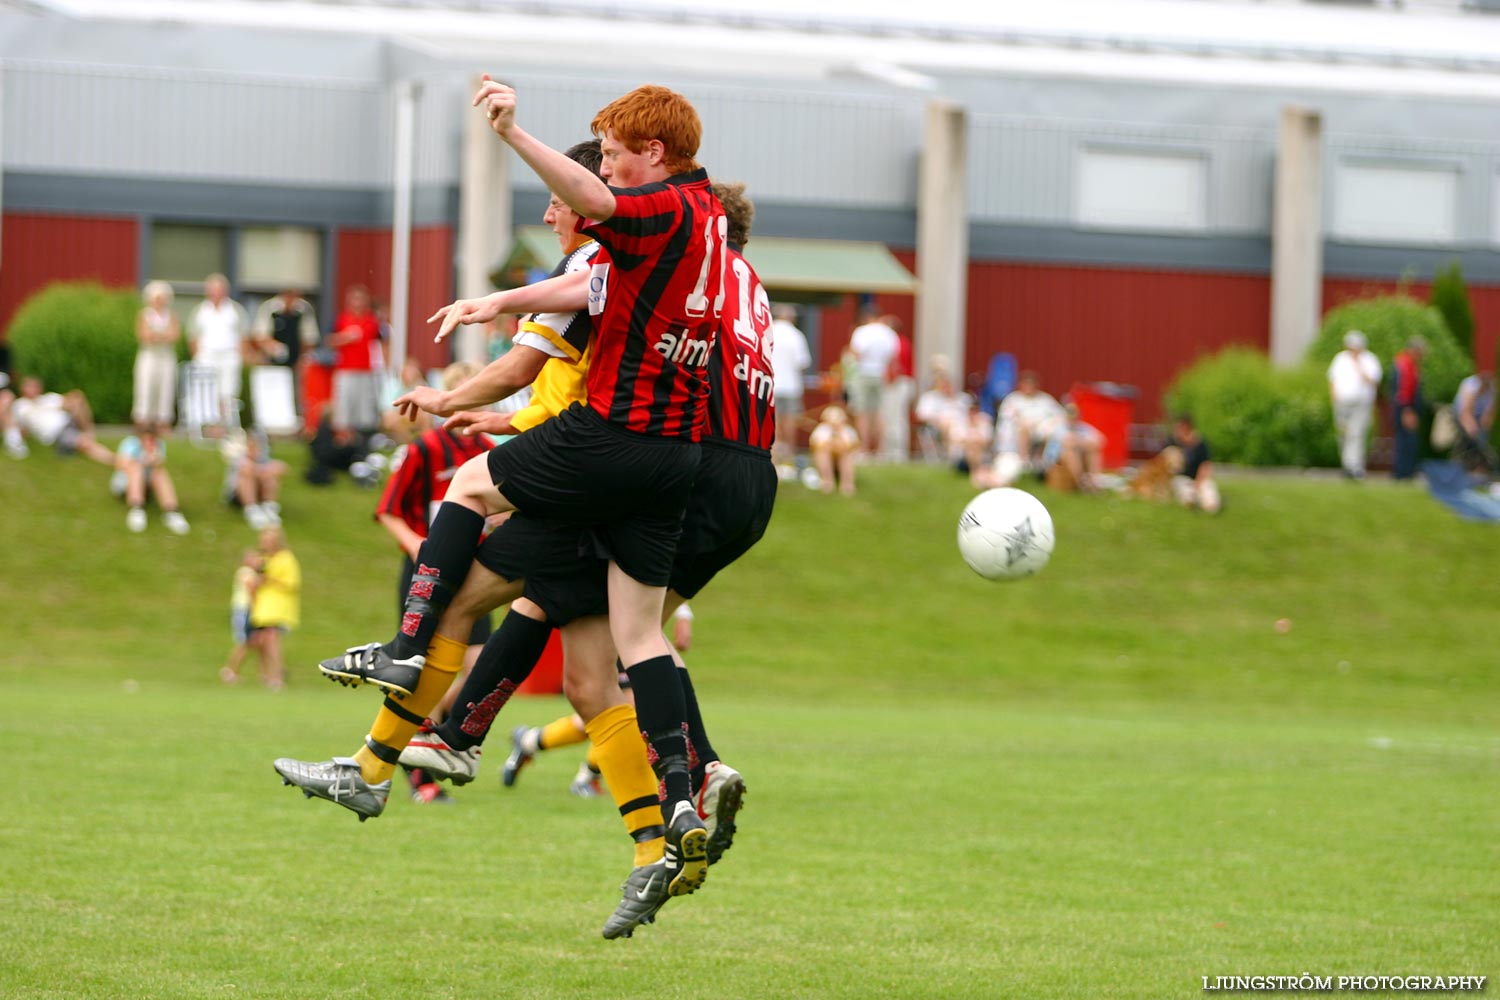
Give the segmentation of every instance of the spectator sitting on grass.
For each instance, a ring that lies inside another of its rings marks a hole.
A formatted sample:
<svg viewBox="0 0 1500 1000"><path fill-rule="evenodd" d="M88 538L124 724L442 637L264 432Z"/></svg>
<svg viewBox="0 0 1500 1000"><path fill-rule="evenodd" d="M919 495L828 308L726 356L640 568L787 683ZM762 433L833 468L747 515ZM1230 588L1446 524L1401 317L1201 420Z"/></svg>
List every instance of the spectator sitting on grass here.
<svg viewBox="0 0 1500 1000"><path fill-rule="evenodd" d="M1173 477L1172 484L1173 494L1181 504L1215 514L1221 507L1220 494L1212 476L1212 464L1207 443L1196 428L1190 414L1181 414L1175 418L1168 446L1180 449L1182 462L1181 474Z"/></svg>
<svg viewBox="0 0 1500 1000"><path fill-rule="evenodd" d="M24 439L28 436L40 444L53 447L62 455L78 452L102 464L114 466L115 454L96 440L92 412L84 392L76 389L64 394L44 392L42 380L34 376L27 376L21 380L19 396L8 390L0 390L0 424L7 452L14 458L23 459L30 453Z"/></svg>
<svg viewBox="0 0 1500 1000"><path fill-rule="evenodd" d="M847 497L855 494L855 473L856 457L859 447L859 434L849 423L847 414L840 406L830 405L823 409L820 421L810 434L809 443L823 493L832 493L836 486Z"/></svg>
<svg viewBox="0 0 1500 1000"><path fill-rule="evenodd" d="M1006 396L1000 405L997 417L997 438L1000 451L1018 454L1026 467L1039 470L1043 467L1040 453L1058 427L1066 423L1066 414L1055 398L1041 390L1038 375L1032 371L1023 371L1018 378L1017 389Z"/></svg>
<svg viewBox="0 0 1500 1000"><path fill-rule="evenodd" d="M1461 382L1454 400L1453 411L1458 430L1453 453L1454 460L1468 471L1481 471L1492 478L1500 473L1500 462L1489 440L1496 414L1496 397L1493 371L1484 371L1469 376Z"/></svg>
<svg viewBox="0 0 1500 1000"><path fill-rule="evenodd" d="M183 535L189 532L189 524L180 512L175 487L166 468L166 446L153 425L145 425L122 441L115 459L118 473L123 473L125 501L128 507L126 522L128 529L136 534L144 531L147 525L145 506L148 495L155 500L163 512L163 525L174 534Z"/></svg>
<svg viewBox="0 0 1500 1000"><path fill-rule="evenodd" d="M289 469L286 463L272 458L269 441L263 430L253 429L237 437L224 449L228 465L226 470L225 501L238 504L243 510L246 521L254 530L281 524L278 498L281 480Z"/></svg>
<svg viewBox="0 0 1500 1000"><path fill-rule="evenodd" d="M972 398L956 389L946 371L939 370L933 376L931 387L922 393L915 406L915 416L919 426L918 435L923 456L930 460L955 463L964 456L964 444L968 436L969 414Z"/></svg>
<svg viewBox="0 0 1500 1000"><path fill-rule="evenodd" d="M1064 420L1054 425L1043 449L1042 459L1047 487L1062 492L1094 493L1097 489L1097 480L1101 470L1103 435L1095 428L1081 419L1077 406L1070 401L1064 407Z"/></svg>

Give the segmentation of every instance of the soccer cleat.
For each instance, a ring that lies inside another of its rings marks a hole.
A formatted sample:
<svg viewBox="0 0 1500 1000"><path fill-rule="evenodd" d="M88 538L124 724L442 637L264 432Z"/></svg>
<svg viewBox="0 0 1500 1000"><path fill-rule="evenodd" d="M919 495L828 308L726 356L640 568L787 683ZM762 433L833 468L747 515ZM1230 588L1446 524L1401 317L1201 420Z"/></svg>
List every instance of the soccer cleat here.
<svg viewBox="0 0 1500 1000"><path fill-rule="evenodd" d="M128 530L134 533L140 533L144 531L147 525L147 516L145 510L139 507L131 507L127 513L126 523Z"/></svg>
<svg viewBox="0 0 1500 1000"><path fill-rule="evenodd" d="M361 822L383 812L391 790L390 779L372 786L364 781L359 764L353 758L337 757L329 761L310 762L287 758L277 759L273 765L285 785L294 785L301 789L305 797L326 799L358 814Z"/></svg>
<svg viewBox="0 0 1500 1000"><path fill-rule="evenodd" d="M602 797L605 793L599 774L593 771L586 762L581 764L579 770L571 782L569 790L572 795L582 798Z"/></svg>
<svg viewBox="0 0 1500 1000"><path fill-rule="evenodd" d="M669 884L671 879L664 859L651 864L634 868L622 886L622 900L605 923L602 934L605 939L630 938L637 927L654 922L656 914L670 898Z"/></svg>
<svg viewBox="0 0 1500 1000"><path fill-rule="evenodd" d="M502 784L507 788L514 785L520 771L533 760L535 753L526 749L526 737L531 727L523 725L515 728L511 734L512 750L504 763L501 773Z"/></svg>
<svg viewBox="0 0 1500 1000"><path fill-rule="evenodd" d="M481 750L478 746L463 751L454 749L437 733L424 727L412 739L400 755L399 763L406 767L424 769L433 779L450 781L456 786L467 784L478 775Z"/></svg>
<svg viewBox="0 0 1500 1000"><path fill-rule="evenodd" d="M669 886L669 893L674 896L690 894L702 886L707 878L708 868L707 851L708 833L691 802L685 800L678 802L666 827L665 862L667 870L672 877Z"/></svg>
<svg viewBox="0 0 1500 1000"><path fill-rule="evenodd" d="M704 780L696 800L697 812L703 820L708 833L707 857L709 865L716 864L731 846L736 830L735 819L742 805L746 789L744 780L738 772L720 761L712 761L706 765Z"/></svg>
<svg viewBox="0 0 1500 1000"><path fill-rule="evenodd" d="M425 663L425 657L419 655L399 660L393 659L378 642L348 648L342 656L321 661L318 668L327 677L347 686L373 685L398 699L406 698L415 690Z"/></svg>
<svg viewBox="0 0 1500 1000"><path fill-rule="evenodd" d="M190 529L189 523L179 511L174 510L163 513L163 523L168 530L179 536L187 534Z"/></svg>

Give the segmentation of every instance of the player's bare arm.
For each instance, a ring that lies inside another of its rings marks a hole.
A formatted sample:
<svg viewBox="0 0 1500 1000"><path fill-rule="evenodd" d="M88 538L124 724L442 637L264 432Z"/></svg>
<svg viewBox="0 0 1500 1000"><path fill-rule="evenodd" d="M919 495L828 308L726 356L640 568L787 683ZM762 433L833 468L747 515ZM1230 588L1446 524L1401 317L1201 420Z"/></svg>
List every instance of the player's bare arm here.
<svg viewBox="0 0 1500 1000"><path fill-rule="evenodd" d="M498 401L531 384L549 357L544 352L522 345L517 346L451 391L445 391L423 386L414 389L395 400L393 405L408 419L413 419L422 411L445 417L458 411L484 406Z"/></svg>
<svg viewBox="0 0 1500 1000"><path fill-rule="evenodd" d="M615 213L615 198L607 185L586 168L527 133L515 121L517 98L514 89L491 79L486 73L472 103L486 112L492 128L543 181L550 190L579 215L597 221L606 221Z"/></svg>
<svg viewBox="0 0 1500 1000"><path fill-rule="evenodd" d="M434 342L441 342L458 326L489 322L505 313L571 313L587 307L589 275L587 271L576 271L518 288L500 291L480 298L459 300L438 310L427 322L442 322Z"/></svg>
<svg viewBox="0 0 1500 1000"><path fill-rule="evenodd" d="M499 413L488 410L463 410L454 414L447 419L444 427L465 436L472 436L477 434L508 435L516 433L513 423L513 415L509 413Z"/></svg>

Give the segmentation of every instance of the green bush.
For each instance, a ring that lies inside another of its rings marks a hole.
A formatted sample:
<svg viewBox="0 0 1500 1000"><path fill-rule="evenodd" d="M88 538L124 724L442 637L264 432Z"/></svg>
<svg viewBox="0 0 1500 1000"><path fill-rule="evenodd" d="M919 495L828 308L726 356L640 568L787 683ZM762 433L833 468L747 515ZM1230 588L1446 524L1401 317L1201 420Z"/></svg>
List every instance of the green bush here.
<svg viewBox="0 0 1500 1000"><path fill-rule="evenodd" d="M1475 321L1460 262L1456 260L1436 273L1430 293L1430 303L1442 316L1457 345L1472 358L1474 351L1474 331Z"/></svg>
<svg viewBox="0 0 1500 1000"><path fill-rule="evenodd" d="M1382 396L1388 396L1393 358L1413 335L1423 335L1428 345L1421 365L1423 393L1428 402L1452 400L1460 381L1474 370L1472 358L1456 343L1439 310L1404 296L1388 296L1355 301L1332 310L1325 317L1321 331L1308 353L1309 360L1325 371L1335 354L1343 349L1342 339L1348 331L1358 329L1366 335L1370 349L1379 358L1384 370Z"/></svg>
<svg viewBox="0 0 1500 1000"><path fill-rule="evenodd" d="M27 300L15 315L7 331L16 373L39 376L49 391L63 392L81 388L88 398L98 422L120 424L129 423L132 400L134 358L137 348L134 323L141 304L134 290L110 289L97 284L59 283L47 287Z"/></svg>
<svg viewBox="0 0 1500 1000"><path fill-rule="evenodd" d="M1164 397L1169 415L1190 412L1216 460L1251 465L1298 466L1336 466L1339 458L1323 369L1310 364L1288 369L1273 367L1265 354L1249 348L1233 347L1201 360L1179 376Z"/></svg>

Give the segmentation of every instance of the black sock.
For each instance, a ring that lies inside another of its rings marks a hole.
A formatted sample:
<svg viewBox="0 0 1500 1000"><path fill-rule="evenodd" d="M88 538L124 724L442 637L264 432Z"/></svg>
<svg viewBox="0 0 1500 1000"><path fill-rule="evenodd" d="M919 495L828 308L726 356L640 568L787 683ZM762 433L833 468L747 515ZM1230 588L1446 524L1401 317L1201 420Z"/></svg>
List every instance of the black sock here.
<svg viewBox="0 0 1500 1000"><path fill-rule="evenodd" d="M483 743L494 720L519 685L529 676L545 649L552 632L551 624L511 611L503 619L499 628L488 639L455 701L447 720L436 729L439 734L452 748L463 750Z"/></svg>
<svg viewBox="0 0 1500 1000"><path fill-rule="evenodd" d="M709 740L689 673L685 666L679 669L679 679L683 690L690 747L691 781L693 789L700 788L703 782L706 765L719 759Z"/></svg>
<svg viewBox="0 0 1500 1000"><path fill-rule="evenodd" d="M664 817L670 819L677 803L693 798L688 756L683 689L678 676L679 671L670 655L663 655L642 661L627 668L635 696L637 717L644 737L654 752L653 769L662 783L664 794L663 809Z"/></svg>
<svg viewBox="0 0 1500 1000"><path fill-rule="evenodd" d="M458 504L444 502L431 526L429 537L420 548L416 567L404 606L401 626L395 638L384 648L396 660L425 655L442 613L464 580L472 562L485 522L481 515Z"/></svg>

